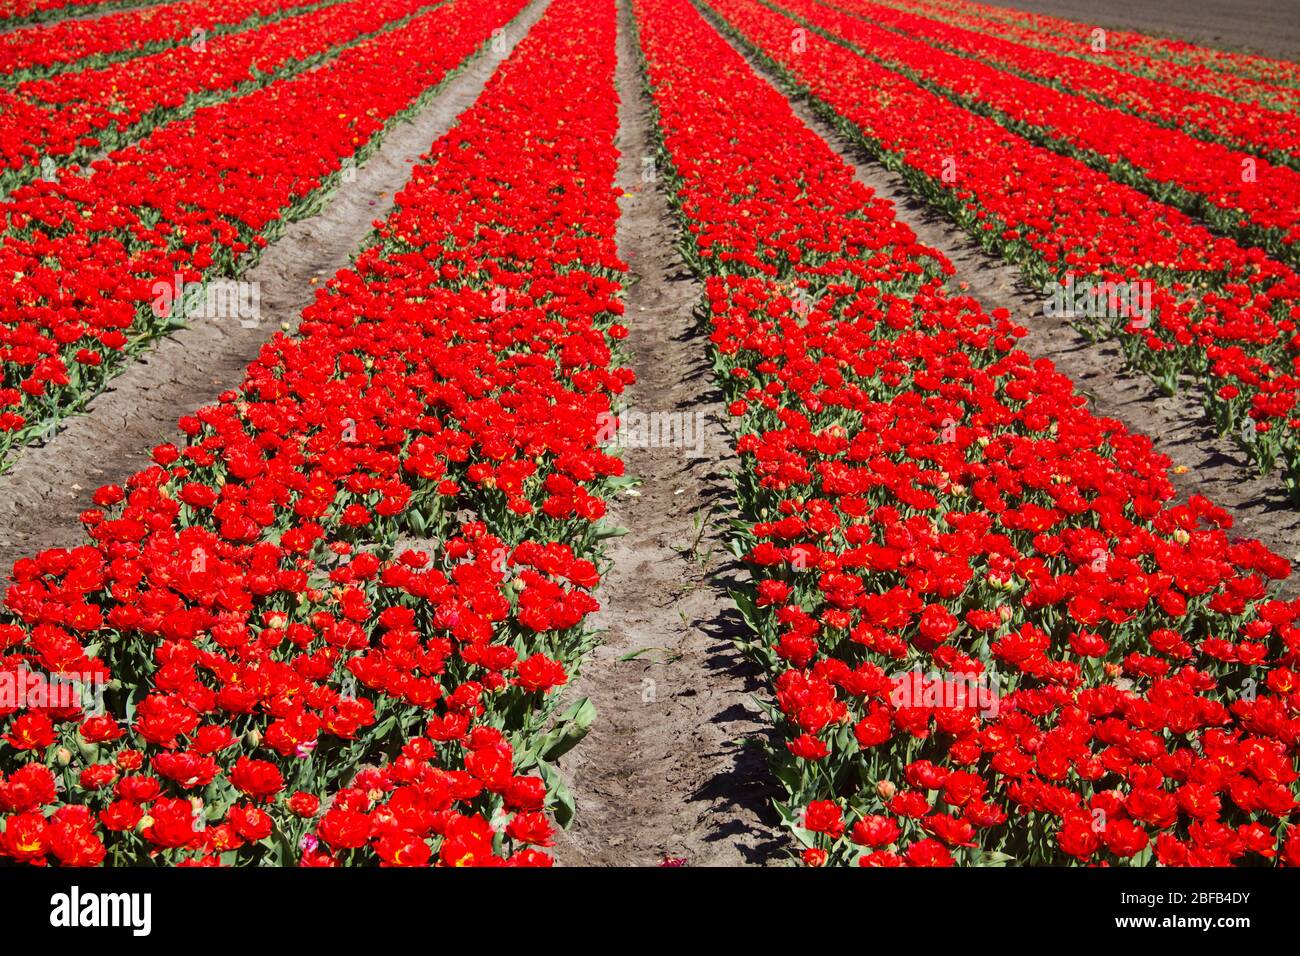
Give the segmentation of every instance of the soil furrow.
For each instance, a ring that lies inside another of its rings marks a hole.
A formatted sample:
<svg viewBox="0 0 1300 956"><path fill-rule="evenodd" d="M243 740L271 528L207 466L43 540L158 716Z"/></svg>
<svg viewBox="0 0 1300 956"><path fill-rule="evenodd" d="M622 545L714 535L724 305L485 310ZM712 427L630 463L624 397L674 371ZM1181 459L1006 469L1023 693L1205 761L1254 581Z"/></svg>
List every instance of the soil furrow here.
<svg viewBox="0 0 1300 956"><path fill-rule="evenodd" d="M377 150L327 198L320 213L289 224L281 237L264 250L257 264L242 277L260 291L260 321L248 328L235 318L197 322L162 339L114 380L80 415L68 419L54 437L42 445L25 448L0 480L0 567L6 574L15 560L49 547L73 547L85 541L77 516L92 505L90 496L98 485L121 482L149 463L149 450L159 442L179 440L178 418L212 401L221 391L239 386L246 367L276 330L296 328L302 309L314 302L317 287L348 264L372 231L374 220L385 218L414 164L477 98L491 74L543 12L550 0L535 0L415 114L387 130Z"/></svg>
<svg viewBox="0 0 1300 956"><path fill-rule="evenodd" d="M956 267L955 283L989 310L1002 306L1030 333L1019 344L1031 356L1049 358L1089 400L1094 414L1119 420L1131 430L1151 437L1157 449L1173 461L1172 481L1180 495L1202 494L1233 515L1235 533L1257 539L1292 562L1293 570L1300 564L1300 513L1289 502L1278 476L1259 477L1242 450L1229 438L1219 436L1195 396L1195 386L1190 384L1172 396L1164 396L1146 375L1128 368L1117 342L1092 343L1069 324L1068 318L1045 315L1043 295L1024 284L1017 267L984 251L965 231L913 194L902 177L885 168L820 117L805 97L789 97L796 115L855 170L856 178L880 197L893 203L896 218L910 226L920 241L946 255ZM764 79L786 92L762 64L731 37L725 37ZM1300 594L1300 575L1294 574L1283 586L1287 595Z"/></svg>
<svg viewBox="0 0 1300 956"><path fill-rule="evenodd" d="M612 504L609 520L630 530L610 543L610 568L598 593L603 607L595 623L606 632L566 697L591 699L599 713L590 733L562 762L577 808L574 825L558 837L557 859L568 865L723 865L768 862L784 844L772 828L771 789L760 741L767 728L751 697L764 692L757 673L743 661L732 643L741 624L727 593L740 573L725 548L725 526L733 507L729 472L734 463L719 397L711 382L706 337L692 317L702 289L676 252L676 222L655 177L649 107L638 70L629 8L620 3L619 71L622 212L617 240L632 274L626 298L629 335L623 344L638 380L625 397L626 434L621 440L628 473L642 480L639 487ZM672 422L692 432L690 441L642 448L637 423Z"/></svg>

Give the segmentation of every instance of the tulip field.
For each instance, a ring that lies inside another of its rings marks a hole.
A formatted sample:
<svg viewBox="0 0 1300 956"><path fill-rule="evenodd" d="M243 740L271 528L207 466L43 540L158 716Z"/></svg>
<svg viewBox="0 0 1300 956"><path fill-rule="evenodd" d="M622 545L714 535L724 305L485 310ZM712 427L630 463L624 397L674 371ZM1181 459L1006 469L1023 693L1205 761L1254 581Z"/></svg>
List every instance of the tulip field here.
<svg viewBox="0 0 1300 956"><path fill-rule="evenodd" d="M959 0L0 0L0 865L53 867L820 866L1300 867L1300 223L1300 60L1252 48L1104 24Z"/></svg>

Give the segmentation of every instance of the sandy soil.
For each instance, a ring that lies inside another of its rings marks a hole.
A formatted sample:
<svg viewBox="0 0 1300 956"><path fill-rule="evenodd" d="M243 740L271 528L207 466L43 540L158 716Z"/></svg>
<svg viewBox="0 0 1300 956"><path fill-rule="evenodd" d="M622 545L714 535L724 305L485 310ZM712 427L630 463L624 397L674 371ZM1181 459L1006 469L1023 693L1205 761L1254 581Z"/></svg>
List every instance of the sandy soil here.
<svg viewBox="0 0 1300 956"><path fill-rule="evenodd" d="M896 217L914 230L922 242L944 253L956 265L956 280L987 309L1005 307L1030 333L1020 344L1030 355L1049 357L1089 400L1095 414L1120 420L1132 430L1152 437L1158 450L1169 456L1176 471L1171 477L1181 496L1200 492L1233 514L1236 534L1256 538L1292 562L1293 574L1283 587L1286 594L1300 594L1300 526L1300 513L1288 502L1278 477L1257 478L1246 457L1230 439L1220 438L1204 414L1191 383L1174 396L1164 397L1145 375L1127 370L1118 344L1091 344L1063 319L1044 316L1043 297L1020 281L1018 268L984 252L963 230L914 195L901 177L884 168L821 120L806 101L793 101L794 112L855 169L857 179L894 205ZM771 80L761 66L749 58L759 74Z"/></svg>
<svg viewBox="0 0 1300 956"><path fill-rule="evenodd" d="M354 181L341 183L319 214L290 224L280 239L268 246L245 280L260 283L261 322L249 329L233 319L199 322L164 339L117 377L81 416L73 417L49 443L25 449L0 481L0 567L6 577L13 561L45 548L76 546L85 540L76 516L91 505L90 496L99 485L122 481L149 463L148 450L161 441L178 440L177 420L242 382L244 369L276 330L295 327L302 309L314 300L316 287L348 264L372 229L372 223L388 214L394 194L406 181L413 165L474 101L496 67L541 14L549 0L538 0L507 28L497 52L490 45L475 61L452 78L417 112L385 133L379 147L356 172Z"/></svg>
<svg viewBox="0 0 1300 956"><path fill-rule="evenodd" d="M1300 60L1300 5L1294 0L1142 0L1138 4L1128 0L997 0L997 6L1072 19L1078 22L1116 28L1125 28L1231 50L1256 53L1276 58Z"/></svg>
<svg viewBox="0 0 1300 956"><path fill-rule="evenodd" d="M675 251L676 230L663 194L653 183L642 183L642 158L650 155L647 102L635 67L626 3L621 4L619 90L622 98L619 183L626 189L617 241L634 277L627 292L627 353L639 380L627 397L629 411L701 413L707 422L702 457L691 458L683 447L625 448L626 470L644 483L616 503L609 520L631 530L611 543L612 568L602 584L597 625L607 630L567 697L590 697L600 714L588 737L563 759L563 771L578 805L574 825L560 836L556 855L562 863L584 865L728 865L778 860L785 842L774 832L765 756L756 744L767 727L750 698L763 691L754 669L742 662L732 643L741 625L727 594L738 574L722 541L733 506L728 468L734 467L718 394L711 388L705 339L691 316L701 288Z"/></svg>

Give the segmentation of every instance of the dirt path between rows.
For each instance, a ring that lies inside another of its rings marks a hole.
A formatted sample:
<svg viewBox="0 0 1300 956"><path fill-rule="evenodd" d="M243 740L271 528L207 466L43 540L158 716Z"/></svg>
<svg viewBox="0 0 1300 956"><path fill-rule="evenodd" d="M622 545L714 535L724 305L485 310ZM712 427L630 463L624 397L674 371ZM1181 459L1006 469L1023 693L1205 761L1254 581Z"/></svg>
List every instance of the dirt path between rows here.
<svg viewBox="0 0 1300 956"><path fill-rule="evenodd" d="M628 413L683 415L694 428L703 423L702 447L625 447L626 470L644 483L612 504L610 520L631 530L608 549L612 565L599 591L602 609L595 623L607 631L566 696L591 698L599 714L587 738L563 759L562 769L578 806L574 824L558 837L557 859L567 865L733 865L774 861L784 843L772 828L770 780L759 741L768 728L751 699L763 689L756 671L743 662L732 643L741 625L727 594L739 573L724 546L726 521L733 509L728 469L735 466L719 397L712 386L706 355L707 339L692 317L702 289L676 252L676 225L661 189L642 180L644 157L652 157L647 99L637 71L627 3L620 4L618 91L622 100L619 184L625 189L617 243L633 274L627 293L627 353L638 380L626 397Z"/></svg>
<svg viewBox="0 0 1300 956"><path fill-rule="evenodd" d="M885 168L819 117L805 98L791 98L793 111L855 170L856 178L880 197L893 202L896 218L913 228L921 242L945 254L957 268L955 279L987 309L1007 307L1016 322L1030 330L1020 346L1033 357L1049 357L1089 400L1094 414L1120 420L1131 430L1152 437L1157 449L1171 459L1176 471L1170 476L1180 496L1201 493L1234 516L1234 533L1257 539L1292 562L1293 575L1283 586L1287 595L1300 594L1300 511L1289 503L1278 476L1258 477L1248 459L1232 440L1218 436L1198 401L1195 385L1190 383L1172 397L1163 396L1146 375L1126 369L1121 347L1113 342L1092 344L1061 317L1044 316L1044 296L1021 282L1019 268L987 253L952 221L914 195L902 177ZM728 38L762 77L781 89L761 64Z"/></svg>
<svg viewBox="0 0 1300 956"><path fill-rule="evenodd" d="M550 0L536 0L504 30L500 42L489 45L415 114L387 130L377 150L329 198L319 214L292 223L243 279L260 284L261 322L247 329L236 319L198 322L165 338L118 376L82 415L73 418L46 444L25 449L0 481L0 566L6 578L14 560L51 547L72 547L86 542L77 515L92 505L90 496L98 485L121 482L149 463L148 451L161 441L179 441L178 419L242 383L246 367L276 330L296 328L302 309L315 300L316 288L349 263L373 228L392 208L393 196L408 179L412 166L476 99L494 70L543 12Z"/></svg>

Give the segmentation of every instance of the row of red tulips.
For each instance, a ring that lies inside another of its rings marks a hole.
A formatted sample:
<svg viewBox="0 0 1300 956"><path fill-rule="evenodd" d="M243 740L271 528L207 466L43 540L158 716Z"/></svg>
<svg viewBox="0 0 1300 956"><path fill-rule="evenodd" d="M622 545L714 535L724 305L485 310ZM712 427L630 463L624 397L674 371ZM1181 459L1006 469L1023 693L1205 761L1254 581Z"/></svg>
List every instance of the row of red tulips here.
<svg viewBox="0 0 1300 956"><path fill-rule="evenodd" d="M10 28L21 25L68 17L92 15L119 8L143 5L149 0L3 0L0 4L0 28Z"/></svg>
<svg viewBox="0 0 1300 956"><path fill-rule="evenodd" d="M1223 434L1231 434L1265 474L1281 463L1281 478L1293 495L1300 495L1300 383L1292 359L1300 299L1300 275L1258 251L1215 236L1183 214L1068 157L1042 148L822 35L760 0L717 0L710 4L797 89L808 89L843 131L905 177L922 198L943 210L989 249L1018 264L1029 283L1048 292L1075 285L1141 289L1143 302L1135 308L1100 300L1094 308L1072 309L1074 323L1094 338L1119 335L1129 360L1172 394L1184 375L1197 380L1206 408Z"/></svg>
<svg viewBox="0 0 1300 956"><path fill-rule="evenodd" d="M7 107L0 117L0 195L64 165L87 161L100 151L114 150L189 110L249 91L314 66L338 51L334 48L354 42L439 0L387 0L377 3L348 0L297 11L287 18L241 24L249 29L213 38L199 54L185 46L99 68L24 82L4 95Z"/></svg>
<svg viewBox="0 0 1300 956"><path fill-rule="evenodd" d="M1215 91L1191 89L1157 81L1067 55L1038 50L982 34L974 41L984 55L995 57L999 64L1031 78L1048 79L1061 89L1206 140L1265 157L1278 164L1300 168L1300 134L1296 132L1295 114L1290 109L1234 100ZM877 5L871 18L908 30L943 31L943 25Z"/></svg>
<svg viewBox="0 0 1300 956"><path fill-rule="evenodd" d="M229 0L218 5L180 0L172 3L109 14L103 17L27 27L0 35L0 83L9 86L26 79L33 79L72 69L86 69L169 48L196 44L210 37L278 16L286 15L299 8L317 5L321 0Z"/></svg>
<svg viewBox="0 0 1300 956"><path fill-rule="evenodd" d="M1218 230L1247 244L1260 246L1294 264L1300 262L1300 172L1185 133L1180 127L1161 125L1107 106L1044 81L1059 74L1059 57L1042 56L1039 64L1031 51L970 31L934 24L917 27L918 18L897 14L881 5L860 0L837 0L829 4L799 2L788 7L891 68L962 105L990 117L1034 142L1079 159L1120 182L1127 183L1210 223ZM872 25L877 19L890 29Z"/></svg>
<svg viewBox="0 0 1300 956"><path fill-rule="evenodd" d="M97 508L82 516L94 544L18 562L0 630L6 668L45 674L101 673L108 678L104 714L36 707L2 709L1 853L29 863L546 865L554 817L563 821L573 808L550 761L580 738L593 713L582 701L553 721L558 694L590 637L582 621L594 608L603 496L619 484L622 464L599 447L603 418L632 376L613 364L623 271L614 246L617 109L612 3L556 0L467 112L415 170L373 243L317 297L296 336L277 335L250 367L244 386L180 422L188 440L154 449L154 466L96 494Z"/></svg>
<svg viewBox="0 0 1300 956"><path fill-rule="evenodd" d="M381 131L419 103L524 6L522 0L497 0L484 4L454 0L351 47L319 68L193 113L94 164L94 174L85 179L65 172L56 183L40 181L18 188L1 208L0 269L8 279L0 284L0 466L6 450L48 430L61 417L80 409L131 356L183 321L190 289L213 277L239 275L291 217L309 211L339 178L344 160L358 161L376 147ZM224 321L258 321L252 292L210 319Z"/></svg>
<svg viewBox="0 0 1300 956"><path fill-rule="evenodd" d="M786 100L757 76L686 0L635 0L647 73L662 132L671 189L689 237L692 267L705 278L714 363L738 431L738 498L746 523L737 547L754 572L753 588L736 599L755 636L748 648L772 677L780 738L773 769L789 795L778 807L811 864L940 865L955 863L1300 863L1300 829L1291 827L1300 723L1300 604L1269 599L1269 581L1289 574L1288 562L1252 541L1232 540L1228 515L1200 497L1177 505L1164 458L1116 421L1095 418L1065 376L1014 346L1023 330L944 289L941 263L793 114Z"/></svg>
<svg viewBox="0 0 1300 956"><path fill-rule="evenodd" d="M1300 66L1289 60L1277 60L1251 53L1238 53L1212 47L1201 47L1186 40L1172 39L1124 30L1109 30L1106 48L1136 51L1158 59L1185 65L1203 65L1221 74L1236 74L1290 86L1300 86ZM1094 27L1040 14L1025 14L1006 9L993 8L967 0L932 0L945 7L977 10L1013 20L1024 18L1033 29L1042 33L1091 38ZM927 0L914 0L925 4Z"/></svg>
<svg viewBox="0 0 1300 956"><path fill-rule="evenodd" d="M1243 99L1261 99L1274 94L1294 103L1300 86L1300 66L1294 62L1200 46L1184 41L1124 30L1106 29L1060 18L962 0L888 0L892 5L1009 37L1020 42L1036 44L1110 66L1193 87L1207 87Z"/></svg>

